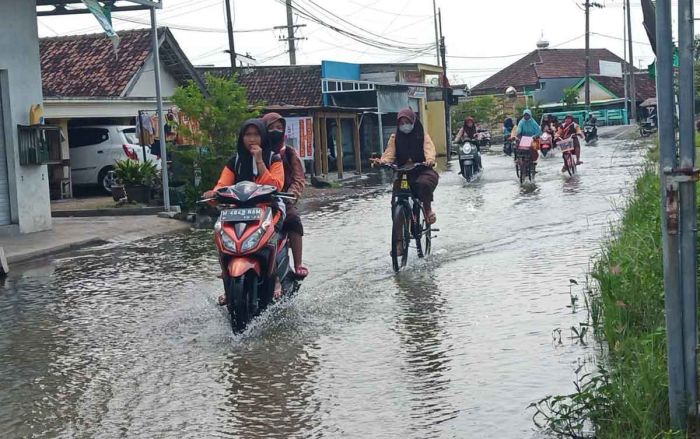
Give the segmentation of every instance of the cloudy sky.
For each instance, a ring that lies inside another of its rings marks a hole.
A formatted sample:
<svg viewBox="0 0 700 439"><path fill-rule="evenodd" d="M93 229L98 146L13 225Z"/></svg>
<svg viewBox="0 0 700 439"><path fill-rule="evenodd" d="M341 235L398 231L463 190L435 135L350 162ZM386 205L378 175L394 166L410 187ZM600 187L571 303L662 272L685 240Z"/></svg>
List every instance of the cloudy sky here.
<svg viewBox="0 0 700 439"><path fill-rule="evenodd" d="M542 34L552 48L584 48L584 12L577 0L438 0L437 5L442 11L443 32L446 38L448 75L452 83L476 84L533 49ZM396 62L403 61L435 63L435 34L431 0L293 0L294 5L304 12L294 14L294 23L302 25L297 36L306 38L298 42L297 64L317 64L324 59L351 62ZM178 41L195 65L228 65L226 26L223 0L163 0L165 6L158 14L159 24L170 26ZM235 45L237 53L248 53L263 65L284 65L289 63L286 42L279 41L287 32L271 28L286 24L285 0L233 0L235 14ZM591 46L608 48L619 55L623 56L623 0L598 0L605 8L593 10L591 17ZM38 23L41 37L100 32L100 27L90 15L42 17ZM632 0L632 15L635 65L644 67L654 59L642 25L642 13L639 0ZM147 27L149 11L138 12L114 14L114 25L118 30ZM358 37L354 39L309 19L303 14L309 14L321 22ZM674 10L678 0L673 0Z"/></svg>

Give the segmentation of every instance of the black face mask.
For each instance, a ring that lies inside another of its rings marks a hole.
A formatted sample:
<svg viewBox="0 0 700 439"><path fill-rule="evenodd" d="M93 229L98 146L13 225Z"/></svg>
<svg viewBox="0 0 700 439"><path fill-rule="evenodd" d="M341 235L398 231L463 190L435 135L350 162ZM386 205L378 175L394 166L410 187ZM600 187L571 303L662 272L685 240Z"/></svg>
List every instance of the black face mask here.
<svg viewBox="0 0 700 439"><path fill-rule="evenodd" d="M268 133L268 137L272 146L280 146L284 139L284 135L285 135L284 131L278 130L269 130Z"/></svg>

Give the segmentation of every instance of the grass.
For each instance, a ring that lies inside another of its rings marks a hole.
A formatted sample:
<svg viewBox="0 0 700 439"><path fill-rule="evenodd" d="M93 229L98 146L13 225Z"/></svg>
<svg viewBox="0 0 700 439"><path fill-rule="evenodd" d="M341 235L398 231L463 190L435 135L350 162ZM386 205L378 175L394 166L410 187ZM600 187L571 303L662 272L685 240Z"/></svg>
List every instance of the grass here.
<svg viewBox="0 0 700 439"><path fill-rule="evenodd" d="M576 392L570 395L548 397L532 405L536 412L534 418L539 426L563 437L588 437L582 433L584 425L594 427L596 439L685 438L683 433L669 431L668 396L661 229L660 182L654 165L649 164L636 182L635 190L626 207L622 221L613 231L613 237L606 245L591 274L597 285L587 293L589 320L602 347L597 373L583 377L576 385Z"/></svg>

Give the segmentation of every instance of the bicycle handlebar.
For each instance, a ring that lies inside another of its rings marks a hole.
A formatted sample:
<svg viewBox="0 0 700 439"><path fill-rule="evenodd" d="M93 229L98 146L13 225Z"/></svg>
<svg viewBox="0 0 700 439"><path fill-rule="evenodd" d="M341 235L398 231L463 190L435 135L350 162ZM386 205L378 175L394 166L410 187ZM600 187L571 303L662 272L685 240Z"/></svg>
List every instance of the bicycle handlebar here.
<svg viewBox="0 0 700 439"><path fill-rule="evenodd" d="M387 163L381 163L381 167L389 168L397 172L408 172L418 168L429 167L427 163L422 162L420 163L414 163L410 165L406 166L400 167L395 164Z"/></svg>

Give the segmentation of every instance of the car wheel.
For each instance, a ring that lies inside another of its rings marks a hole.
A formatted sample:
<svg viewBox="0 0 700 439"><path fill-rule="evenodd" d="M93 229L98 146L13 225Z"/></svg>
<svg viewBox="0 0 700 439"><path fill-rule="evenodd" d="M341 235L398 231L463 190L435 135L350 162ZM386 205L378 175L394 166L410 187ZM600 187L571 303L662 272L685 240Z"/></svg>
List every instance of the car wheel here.
<svg viewBox="0 0 700 439"><path fill-rule="evenodd" d="M112 194L111 187L117 183L116 177L113 171L113 167L109 166L101 170L98 176L98 185L100 185L107 194Z"/></svg>

